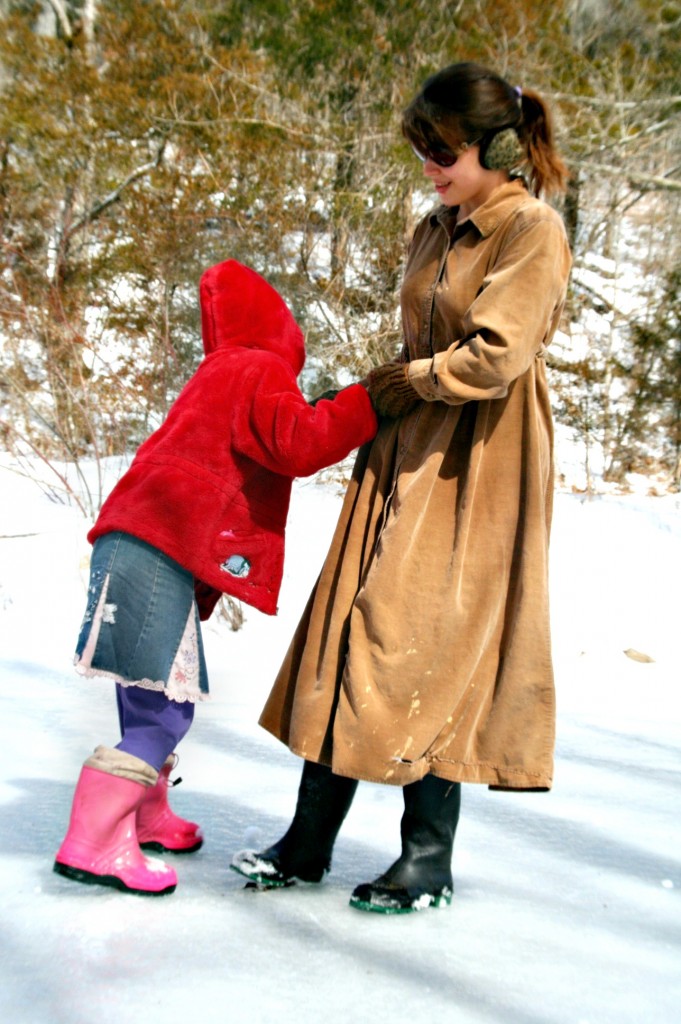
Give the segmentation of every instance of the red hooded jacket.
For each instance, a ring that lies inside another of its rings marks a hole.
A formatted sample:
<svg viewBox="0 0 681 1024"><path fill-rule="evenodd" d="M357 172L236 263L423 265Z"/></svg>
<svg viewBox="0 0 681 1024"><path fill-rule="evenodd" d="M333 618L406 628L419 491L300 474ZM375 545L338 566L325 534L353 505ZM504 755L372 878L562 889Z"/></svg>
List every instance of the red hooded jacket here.
<svg viewBox="0 0 681 1024"><path fill-rule="evenodd" d="M140 447L129 469L114 487L87 538L91 541L111 531L124 531L160 549L193 574L201 618L208 618L221 593L227 593L269 614L275 613L283 572L285 529L293 478L311 474L338 461L374 436L378 422L366 389L358 383L343 390L332 400L322 400L314 407L307 403L295 381L306 359L302 332L280 295L258 274L232 259L208 269L200 280L200 298L205 358L173 404L164 423Z"/></svg>

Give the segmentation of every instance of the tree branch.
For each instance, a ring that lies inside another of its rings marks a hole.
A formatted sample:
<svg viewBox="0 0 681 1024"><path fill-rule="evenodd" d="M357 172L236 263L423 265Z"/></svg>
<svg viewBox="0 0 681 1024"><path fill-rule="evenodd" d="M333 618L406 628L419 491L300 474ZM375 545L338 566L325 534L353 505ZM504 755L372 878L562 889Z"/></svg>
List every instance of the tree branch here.
<svg viewBox="0 0 681 1024"><path fill-rule="evenodd" d="M73 39L73 30L68 18L67 12L61 0L48 0L48 1L54 12L60 25L65 38L69 41Z"/></svg>
<svg viewBox="0 0 681 1024"><path fill-rule="evenodd" d="M73 222L68 232L69 237L71 237L102 214L108 208L119 200L126 188L159 166L162 160L167 140L164 139L154 159L149 161L132 172L109 194L97 202L88 210Z"/></svg>
<svg viewBox="0 0 681 1024"><path fill-rule="evenodd" d="M645 107L662 108L681 105L681 96L674 96L632 100L628 101L615 101L609 96L597 97L558 92L544 94L553 100L569 102L597 108L605 107L611 110L630 110Z"/></svg>
<svg viewBox="0 0 681 1024"><path fill-rule="evenodd" d="M200 119L188 119L177 117L166 117L155 115L154 122L171 127L176 125L194 127L228 125L247 125L260 127L273 130L283 135L328 145L332 140L330 136L302 129L297 129L290 125L267 118L255 117L220 117Z"/></svg>
<svg viewBox="0 0 681 1024"><path fill-rule="evenodd" d="M681 191L681 181L663 176L656 176L632 171L615 166L586 161L579 163L579 167L586 172L605 174L622 178L631 184L654 190L669 191Z"/></svg>

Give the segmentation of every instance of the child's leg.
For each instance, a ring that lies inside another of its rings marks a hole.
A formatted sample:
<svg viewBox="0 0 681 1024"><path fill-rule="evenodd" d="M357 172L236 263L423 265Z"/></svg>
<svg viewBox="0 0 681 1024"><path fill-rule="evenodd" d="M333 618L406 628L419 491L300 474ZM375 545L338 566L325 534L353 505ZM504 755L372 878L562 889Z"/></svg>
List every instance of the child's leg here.
<svg viewBox="0 0 681 1024"><path fill-rule="evenodd" d="M188 853L199 849L203 841L201 829L195 822L182 819L173 812L168 803L169 775L177 760L173 752L190 727L194 712L194 703L172 701L161 692L146 690L136 686L126 687L116 684L116 694L122 738L117 748L139 757L160 772L155 785L148 789L136 815L138 839L142 848L177 853Z"/></svg>
<svg viewBox="0 0 681 1024"><path fill-rule="evenodd" d="M159 771L190 728L194 714L194 704L188 701L179 703L166 697L164 693L135 686L123 686L116 683L116 694L122 738L117 748L138 757Z"/></svg>

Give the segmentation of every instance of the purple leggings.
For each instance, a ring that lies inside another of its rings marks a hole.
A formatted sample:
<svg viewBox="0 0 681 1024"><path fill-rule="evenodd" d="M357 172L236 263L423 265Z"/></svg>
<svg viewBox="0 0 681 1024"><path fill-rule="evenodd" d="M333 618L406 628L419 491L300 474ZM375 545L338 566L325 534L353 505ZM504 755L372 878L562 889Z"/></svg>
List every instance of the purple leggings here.
<svg viewBox="0 0 681 1024"><path fill-rule="evenodd" d="M116 683L116 697L122 738L116 748L140 758L158 771L190 728L194 714L194 704L188 701L180 703L166 697L164 693L135 686L125 687Z"/></svg>

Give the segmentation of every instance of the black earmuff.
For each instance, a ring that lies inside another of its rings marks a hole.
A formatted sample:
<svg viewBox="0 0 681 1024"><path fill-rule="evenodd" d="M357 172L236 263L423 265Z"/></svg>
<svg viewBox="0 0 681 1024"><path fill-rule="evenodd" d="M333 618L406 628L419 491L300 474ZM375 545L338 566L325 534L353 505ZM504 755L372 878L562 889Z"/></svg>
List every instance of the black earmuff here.
<svg viewBox="0 0 681 1024"><path fill-rule="evenodd" d="M507 127L485 137L479 144L479 160L482 167L491 170L510 170L522 163L525 155L519 138L515 128Z"/></svg>

